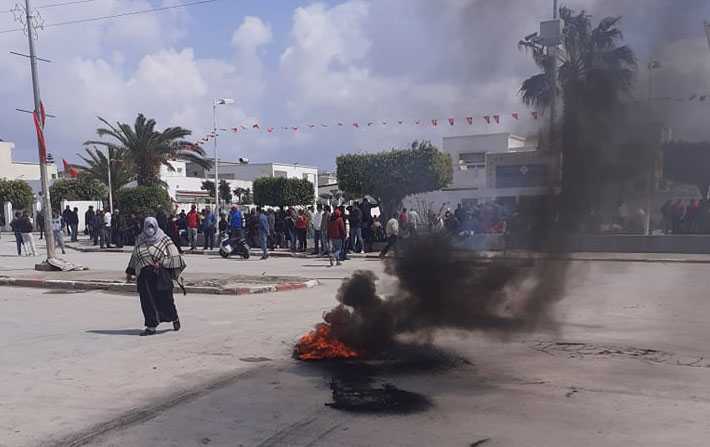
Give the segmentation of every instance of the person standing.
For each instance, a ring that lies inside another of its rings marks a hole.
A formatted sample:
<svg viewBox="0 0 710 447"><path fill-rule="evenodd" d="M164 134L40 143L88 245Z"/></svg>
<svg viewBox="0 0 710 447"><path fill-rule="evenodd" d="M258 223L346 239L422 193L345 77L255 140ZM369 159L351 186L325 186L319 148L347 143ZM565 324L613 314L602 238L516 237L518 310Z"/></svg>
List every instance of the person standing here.
<svg viewBox="0 0 710 447"><path fill-rule="evenodd" d="M320 255L320 250L322 235L321 230L323 211L322 205L318 204L316 208L315 212L312 213L312 219L310 223L313 232L314 238L314 246L313 255Z"/></svg>
<svg viewBox="0 0 710 447"><path fill-rule="evenodd" d="M267 218L269 225L269 248L273 250L276 244L276 216L274 210L270 208L267 213Z"/></svg>
<svg viewBox="0 0 710 447"><path fill-rule="evenodd" d="M350 210L349 220L350 222L350 242L352 251L356 253L364 253L364 244L362 236L362 212L359 206L355 205Z"/></svg>
<svg viewBox="0 0 710 447"><path fill-rule="evenodd" d="M33 235L32 233L34 229L31 221L27 212L24 212L21 218L20 223L21 238L27 255L37 256L37 252L34 241Z"/></svg>
<svg viewBox="0 0 710 447"><path fill-rule="evenodd" d="M22 256L22 250L23 246L21 226L21 213L16 212L13 220L11 221L10 226L14 233L16 240L17 252L18 256Z"/></svg>
<svg viewBox="0 0 710 447"><path fill-rule="evenodd" d="M205 211L205 217L203 223L204 242L203 247L204 250L210 249L210 250L214 249L215 235L217 228L217 218L213 212L208 208Z"/></svg>
<svg viewBox="0 0 710 447"><path fill-rule="evenodd" d="M111 229L112 241L116 247L121 248L123 247L124 243L125 226L123 217L118 209L115 209L112 216L111 225Z"/></svg>
<svg viewBox="0 0 710 447"><path fill-rule="evenodd" d="M298 251L302 251L305 252L307 247L306 245L307 229L307 218L305 213L303 209L299 209L297 217L295 223L295 229L297 237L298 243Z"/></svg>
<svg viewBox="0 0 710 447"><path fill-rule="evenodd" d="M262 249L262 255L261 259L264 260L268 258L267 243L268 236L270 231L268 219L267 215L261 207L257 207L258 217L258 235L261 251Z"/></svg>
<svg viewBox="0 0 710 447"><path fill-rule="evenodd" d="M336 265L341 265L341 252L343 249L343 241L345 238L345 225L339 209L336 209L329 219L327 233L330 247L329 262L332 267L335 259Z"/></svg>
<svg viewBox="0 0 710 447"><path fill-rule="evenodd" d="M85 230L85 234L89 236L90 240L93 240L93 225L95 214L93 206L89 206L87 211L86 211L84 216Z"/></svg>
<svg viewBox="0 0 710 447"><path fill-rule="evenodd" d="M35 217L39 231L39 239L42 240L45 232L44 215L42 211L40 211L36 213Z"/></svg>
<svg viewBox="0 0 710 447"><path fill-rule="evenodd" d="M103 231L103 212L98 208L94 216L92 228L93 234L92 233L93 245L95 246L99 245L99 241L103 239L102 233Z"/></svg>
<svg viewBox="0 0 710 447"><path fill-rule="evenodd" d="M78 242L78 234L79 218L78 209L76 206L69 214L69 220L68 224L71 229L71 242Z"/></svg>
<svg viewBox="0 0 710 447"><path fill-rule="evenodd" d="M228 228L228 223L226 214L222 213L221 212L218 226L219 230L219 238L218 240L221 244L221 242L224 238Z"/></svg>
<svg viewBox="0 0 710 447"><path fill-rule="evenodd" d="M384 258L387 253L390 249L395 248L399 235L399 223L398 214L395 212L391 218L388 221L385 228L385 232L387 237L387 245L383 249L380 254L380 258Z"/></svg>
<svg viewBox="0 0 710 447"><path fill-rule="evenodd" d="M62 230L62 219L57 212L53 212L53 217L51 223L51 230L53 234L55 243L55 247L60 248L62 252L62 254L66 254L64 240L64 236Z"/></svg>
<svg viewBox="0 0 710 447"><path fill-rule="evenodd" d="M66 205L65 209L62 214L63 224L68 236L71 236L71 232L70 223L71 219L70 216L72 212L70 206Z"/></svg>
<svg viewBox="0 0 710 447"><path fill-rule="evenodd" d="M285 219L286 225L286 229L289 240L290 250L295 253L297 247L296 240L296 231L295 227L296 219L295 212L293 208L289 208Z"/></svg>
<svg viewBox="0 0 710 447"><path fill-rule="evenodd" d="M101 236L101 248L111 248L111 244L112 236L111 238L112 220L112 215L108 208L106 208L103 213L103 222Z"/></svg>
<svg viewBox="0 0 710 447"><path fill-rule="evenodd" d="M229 219L230 231L230 237L235 238L242 239L242 230L243 226L242 219L242 214L238 206L234 205L231 210Z"/></svg>
<svg viewBox="0 0 710 447"><path fill-rule="evenodd" d="M329 247L328 226L331 214L330 211L331 210L329 205L327 205L323 208L323 212L321 218L320 232L322 241L321 252L320 254L325 256L330 253Z"/></svg>
<svg viewBox="0 0 710 447"><path fill-rule="evenodd" d="M157 327L161 322L172 322L174 331L180 330L181 326L174 300L173 289L173 280L180 281L180 276L186 265L175 244L159 227L155 218L147 217L144 222L142 232L138 236L126 272L126 278L129 282L135 275L144 319L145 329L140 335L145 336L155 335Z"/></svg>
<svg viewBox="0 0 710 447"><path fill-rule="evenodd" d="M186 221L188 234L188 238L190 246L190 249L194 251L196 248L198 231L200 220L197 210L196 205L192 205L191 208L186 217Z"/></svg>
<svg viewBox="0 0 710 447"><path fill-rule="evenodd" d="M178 236L180 241L180 246L184 245L188 241L187 230L187 217L184 209L180 211L177 217Z"/></svg>

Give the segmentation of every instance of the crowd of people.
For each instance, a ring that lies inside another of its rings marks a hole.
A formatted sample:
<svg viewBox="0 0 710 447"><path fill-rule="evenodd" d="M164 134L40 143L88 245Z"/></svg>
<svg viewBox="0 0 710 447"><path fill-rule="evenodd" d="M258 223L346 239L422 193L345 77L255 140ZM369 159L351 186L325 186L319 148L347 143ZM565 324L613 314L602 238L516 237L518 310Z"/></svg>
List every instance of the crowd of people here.
<svg viewBox="0 0 710 447"><path fill-rule="evenodd" d="M708 200L694 199L687 200L681 199L667 200L660 209L663 220L663 230L665 234L687 234L710 233L710 203Z"/></svg>

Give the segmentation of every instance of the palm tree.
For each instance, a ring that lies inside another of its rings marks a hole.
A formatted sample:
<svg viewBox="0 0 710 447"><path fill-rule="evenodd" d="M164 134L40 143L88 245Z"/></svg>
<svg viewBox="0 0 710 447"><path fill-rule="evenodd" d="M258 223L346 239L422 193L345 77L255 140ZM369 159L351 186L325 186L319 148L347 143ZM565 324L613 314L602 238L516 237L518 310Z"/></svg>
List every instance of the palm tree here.
<svg viewBox="0 0 710 447"><path fill-rule="evenodd" d="M85 148L86 155L78 155L84 162L86 166L77 166L80 172L88 177L108 186L108 175L109 157L111 161L111 183L114 190L118 190L130 183L134 178L132 165L126 157L126 151L113 148L108 148L108 154L95 148Z"/></svg>
<svg viewBox="0 0 710 447"><path fill-rule="evenodd" d="M170 171L175 170L169 161L178 159L193 162L209 170L213 163L205 157L205 153L202 148L184 139L191 134L191 131L180 127L170 127L161 132L155 130L156 122L152 119L146 119L143 114L139 114L133 126L119 122L114 126L102 118L98 119L108 127L96 129L99 137L111 137L113 141L94 140L85 142L84 145L99 145L118 152L124 151L126 158L134 169L136 174L135 178L139 186L160 185L160 166L166 166Z"/></svg>
<svg viewBox="0 0 710 447"><path fill-rule="evenodd" d="M620 45L623 35L618 26L621 17L609 17L602 19L596 27L592 26L591 17L583 11L577 14L571 9L562 6L559 13L563 24L561 49L557 53L559 67L555 79L554 60L541 47L524 42L520 44L532 50L533 61L544 71L523 81L520 91L523 103L543 111L552 105L559 91L562 98L561 139L560 146L563 158L561 215L571 224L570 219L581 216L598 205L603 152L610 144L614 113L620 109L623 99L630 91L636 64L634 53L628 46Z"/></svg>

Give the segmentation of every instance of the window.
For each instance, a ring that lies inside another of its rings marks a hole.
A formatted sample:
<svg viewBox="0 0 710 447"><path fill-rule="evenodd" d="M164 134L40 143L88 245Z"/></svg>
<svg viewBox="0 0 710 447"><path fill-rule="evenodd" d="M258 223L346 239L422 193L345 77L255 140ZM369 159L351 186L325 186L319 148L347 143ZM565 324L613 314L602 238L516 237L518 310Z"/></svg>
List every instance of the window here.
<svg viewBox="0 0 710 447"><path fill-rule="evenodd" d="M280 177L287 178L287 173L286 171L274 170L274 177Z"/></svg>
<svg viewBox="0 0 710 447"><path fill-rule="evenodd" d="M184 170L180 167L177 168L177 173L182 173L183 171Z"/></svg>
<svg viewBox="0 0 710 447"><path fill-rule="evenodd" d="M485 152L476 152L474 153L463 153L459 154L459 163L461 166L465 166L469 168L485 168Z"/></svg>

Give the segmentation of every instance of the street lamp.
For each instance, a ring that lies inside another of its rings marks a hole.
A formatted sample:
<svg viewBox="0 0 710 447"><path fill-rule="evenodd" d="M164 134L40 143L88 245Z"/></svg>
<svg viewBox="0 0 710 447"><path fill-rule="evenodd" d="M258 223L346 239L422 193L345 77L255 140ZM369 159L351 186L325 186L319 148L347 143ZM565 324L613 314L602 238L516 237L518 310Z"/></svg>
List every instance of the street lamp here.
<svg viewBox="0 0 710 447"><path fill-rule="evenodd" d="M217 122L216 113L218 105L230 105L235 103L235 100L230 98L219 98L214 101L213 106L214 146L214 176L215 198L215 212L219 211L218 210L219 200L219 187L218 174L219 166L218 155L217 132Z"/></svg>

